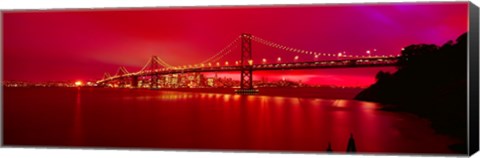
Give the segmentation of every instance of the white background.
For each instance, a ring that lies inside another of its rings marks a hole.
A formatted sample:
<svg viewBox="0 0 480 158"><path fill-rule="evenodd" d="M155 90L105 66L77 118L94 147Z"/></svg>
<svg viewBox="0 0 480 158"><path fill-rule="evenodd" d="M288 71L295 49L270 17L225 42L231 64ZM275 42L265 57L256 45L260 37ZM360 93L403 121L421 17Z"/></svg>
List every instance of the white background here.
<svg viewBox="0 0 480 158"><path fill-rule="evenodd" d="M202 158L219 157L227 157L231 158L242 157L252 157L297 158L323 157L338 158L356 157L360 158L365 157L377 157L381 158L392 157L433 157L431 156L399 156L355 155L356 156L347 155L304 154L282 153L258 153L236 152L210 152L188 151L132 150L95 149L71 149L49 148L0 148L0 158L11 157L27 158L34 157L84 158L98 157L99 158L109 157L122 158L138 157L143 158L174 157L198 157ZM325 3L363 3L386 2L396 2L429 1L427 0L338 0L330 0L326 1L316 0L231 0L227 1L217 0L171 0L167 1L151 0L0 0L0 10L25 9L41 9L64 8L99 8L126 7L130 8L135 7L174 6L234 5L259 4L294 4ZM479 0L471 0L479 7ZM476 154L474 157L480 157L480 154ZM446 0L434 0L437 1L448 1Z"/></svg>

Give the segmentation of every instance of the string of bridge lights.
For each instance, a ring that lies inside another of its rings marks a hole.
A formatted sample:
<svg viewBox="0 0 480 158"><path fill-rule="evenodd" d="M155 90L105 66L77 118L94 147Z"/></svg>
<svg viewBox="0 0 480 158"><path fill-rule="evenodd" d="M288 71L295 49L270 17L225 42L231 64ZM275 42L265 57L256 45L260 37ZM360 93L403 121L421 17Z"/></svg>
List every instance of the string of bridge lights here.
<svg viewBox="0 0 480 158"><path fill-rule="evenodd" d="M373 51L367 50L365 53L369 55L347 55L345 51L337 53L324 53L316 51L307 50L291 47L275 42L261 38L257 36L252 35L244 37L249 38L253 41L260 44L270 47L289 52L308 55L314 55L315 59L321 56L326 57L352 58L371 58L390 57L401 56L399 55L370 55L378 50L373 49ZM231 53L233 49L238 47L241 36L239 35L231 42L228 45L212 56L206 59L199 64L178 66L173 66L169 64L163 60L157 57L152 57L144 66L140 71L135 73L143 72L153 61L164 67L163 69L182 69L196 67L200 67L198 66L204 67L206 66L211 67L213 62L217 66L221 66L220 62L217 62L225 56ZM118 75L113 76L104 74L104 77L112 78ZM261 63L265 64L267 59L263 58ZM281 57L277 57L277 62L281 62ZM299 57L295 55L294 59L295 61L299 59ZM225 66L229 65L229 61L225 61ZM235 61L235 65L239 65L239 61ZM247 63L253 64L252 59Z"/></svg>
<svg viewBox="0 0 480 158"><path fill-rule="evenodd" d="M321 52L305 50L291 47L284 45L268 40L252 35L250 36L245 36L255 42L274 48L290 52L293 52L301 54L312 55L316 58L320 56L333 57L354 58L352 57L359 58L357 57L366 58L391 57L395 57L392 55L370 55L372 51L368 50L366 52L368 55L347 55L345 51L337 53L321 53ZM242 36L238 36L225 47L215 54L199 64L189 65L177 66L173 66L160 59L156 59L160 64L166 68L183 69L181 68L203 67L207 64L210 68L213 62L217 66L222 65L218 61L227 55L231 53L233 49L238 47L238 43L241 37ZM266 58L262 58L262 63L266 63ZM293 60L298 60L299 56L295 56ZM229 65L229 61L225 61L225 66ZM282 60L279 56L277 59L278 62ZM238 65L240 61L235 61L235 64ZM377 52L374 48L372 52ZM149 64L147 62L147 65L143 67L145 67Z"/></svg>
<svg viewBox="0 0 480 158"><path fill-rule="evenodd" d="M238 48L238 45L232 45L234 46L229 49L224 53L220 55L216 58L208 62L209 63L214 63L218 61L224 57L225 56L229 54L236 48ZM204 64L206 63L201 63Z"/></svg>
<svg viewBox="0 0 480 158"><path fill-rule="evenodd" d="M229 47L232 47L233 44L236 48L237 47L239 46L235 44L238 42L239 42L241 36L237 36L233 41L214 55L205 60L201 62L200 63L200 64L204 64L212 62L212 61L215 62L214 59L217 60L218 60L227 54L231 52L231 48ZM228 51L226 50L229 49Z"/></svg>
<svg viewBox="0 0 480 158"><path fill-rule="evenodd" d="M117 74L118 74L122 72L125 74L128 74L129 73L127 69L126 71L126 68L122 66L123 67L121 67L117 70Z"/></svg>
<svg viewBox="0 0 480 158"><path fill-rule="evenodd" d="M112 76L107 72L105 72L104 75L104 79L110 78Z"/></svg>
<svg viewBox="0 0 480 158"><path fill-rule="evenodd" d="M208 63L209 66L213 65L211 63L217 62L217 65L219 65L218 60L231 53L233 49L238 47L237 43L239 42L240 38L240 36L237 36L232 42L222 49L219 52L205 60L199 64L195 64L194 68L195 67L198 67L198 65L204 66ZM152 60L156 62L162 66L166 68L175 68L173 69L183 68L192 67L192 65L174 66L171 65L166 62L160 58L156 57L158 58L153 58L148 61L140 71L143 71L151 64Z"/></svg>
<svg viewBox="0 0 480 158"><path fill-rule="evenodd" d="M233 51L233 49L238 47L238 44L237 44L240 40L240 36L237 36L236 38L225 47L215 54L207 59L198 64L191 65L175 66L171 66L175 69L183 68L200 67L198 66L205 67L205 65L208 65L210 67L213 65L211 64L216 62L216 64L217 66L221 65L217 61L219 60L225 56L229 54ZM228 61L227 60L226 65L228 65Z"/></svg>
<svg viewBox="0 0 480 158"><path fill-rule="evenodd" d="M150 58L146 64L144 65L140 71L140 72L145 70L146 69L148 65L150 65L153 59L154 58Z"/></svg>
<svg viewBox="0 0 480 158"><path fill-rule="evenodd" d="M153 59L157 61L157 63L158 63L164 67L168 68L173 67L173 66L167 63L163 60L160 58L158 57Z"/></svg>
<svg viewBox="0 0 480 158"><path fill-rule="evenodd" d="M225 56L226 55L232 52L232 46L234 46L233 48L239 47L237 46L239 45L235 45L240 39L241 36L237 36L236 38L225 47L215 54L202 62L201 63L200 65L204 65L207 63L215 62L219 60ZM152 58L144 65L140 71L140 72L145 70L153 61L157 62L157 63L166 68L177 68L177 69L182 67L184 68L188 67L186 65L182 66L173 66L170 64L169 64L160 58L156 57L158 58ZM191 67L191 66L192 65L188 66Z"/></svg>
<svg viewBox="0 0 480 158"><path fill-rule="evenodd" d="M320 52L304 50L291 47L280 44L269 40L266 40L262 38L252 35L250 38L254 41L267 46L278 49L286 51L298 53L303 54L317 55L324 56L336 56L336 54L326 53L320 53Z"/></svg>
<svg viewBox="0 0 480 158"><path fill-rule="evenodd" d="M169 68L173 67L173 66L165 62L165 61L158 57L153 57L149 59L149 60L140 71L140 72L145 70L148 66L152 64L152 62L155 62L162 66L166 68Z"/></svg>
<svg viewBox="0 0 480 158"><path fill-rule="evenodd" d="M274 48L290 52L309 55L314 55L315 58L318 58L319 56L334 57L349 57L353 58L353 57L357 58L359 57L364 58L368 58L389 57L394 57L394 55L370 55L373 52L369 50L365 51L368 55L347 55L345 51L337 53L325 53L314 51L307 50L291 47L268 40L252 35L251 37L247 37L260 44L261 44ZM376 49L373 49L374 52L376 52Z"/></svg>

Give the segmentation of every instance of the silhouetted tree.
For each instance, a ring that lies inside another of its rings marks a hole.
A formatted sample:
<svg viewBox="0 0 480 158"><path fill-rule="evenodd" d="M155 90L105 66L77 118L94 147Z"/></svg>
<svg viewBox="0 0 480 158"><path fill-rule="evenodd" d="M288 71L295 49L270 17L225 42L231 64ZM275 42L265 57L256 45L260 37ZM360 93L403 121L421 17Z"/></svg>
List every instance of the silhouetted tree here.
<svg viewBox="0 0 480 158"><path fill-rule="evenodd" d="M447 134L457 138L463 142L455 150L461 152L466 152L466 130L467 120L466 115L467 109L467 40L467 33L464 33L454 41L449 41L440 47L429 44L410 45L403 50L400 58L397 64L397 71L392 74L380 72L376 75L377 82L372 85L358 94L354 99L397 105L390 109L411 112L430 120L432 126L437 132Z"/></svg>
<svg viewBox="0 0 480 158"><path fill-rule="evenodd" d="M346 150L347 154L349 152L351 153L356 152L356 147L355 142L353 136L353 134L351 134L349 139L348 142L347 148Z"/></svg>
<svg viewBox="0 0 480 158"><path fill-rule="evenodd" d="M402 50L401 55L397 64L398 64L398 67L402 68L409 65L410 64L414 63L424 57L430 55L434 53L438 50L438 47L436 45L428 44L421 44L419 45L411 45L407 47L405 47L403 51Z"/></svg>
<svg viewBox="0 0 480 158"><path fill-rule="evenodd" d="M333 152L330 141L328 144L328 146L326 150L327 153L329 153Z"/></svg>
<svg viewBox="0 0 480 158"><path fill-rule="evenodd" d="M376 76L376 79L379 80L383 80L388 78L392 76L391 75L389 72L379 71Z"/></svg>

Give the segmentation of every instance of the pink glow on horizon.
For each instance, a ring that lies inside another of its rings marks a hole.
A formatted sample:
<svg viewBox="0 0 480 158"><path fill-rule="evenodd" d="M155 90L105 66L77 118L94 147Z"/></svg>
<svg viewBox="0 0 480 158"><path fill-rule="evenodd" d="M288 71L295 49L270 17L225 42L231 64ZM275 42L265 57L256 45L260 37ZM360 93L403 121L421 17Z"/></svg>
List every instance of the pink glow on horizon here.
<svg viewBox="0 0 480 158"><path fill-rule="evenodd" d="M390 72L392 73L396 71L396 68L392 67L382 67L380 68L357 68L351 69L347 68L331 69L309 70L295 70L283 71L280 73L277 71L255 71L253 77L254 80L260 80L264 79L270 82L280 81L284 79L290 81L296 82L300 82L312 85L325 85L336 86L359 87L366 87L372 84L376 81L375 76L379 71ZM239 74L234 72L222 72L216 74L218 78L231 78L234 80L240 80ZM216 73L203 73L207 77L214 77ZM356 72L351 72L353 70Z"/></svg>

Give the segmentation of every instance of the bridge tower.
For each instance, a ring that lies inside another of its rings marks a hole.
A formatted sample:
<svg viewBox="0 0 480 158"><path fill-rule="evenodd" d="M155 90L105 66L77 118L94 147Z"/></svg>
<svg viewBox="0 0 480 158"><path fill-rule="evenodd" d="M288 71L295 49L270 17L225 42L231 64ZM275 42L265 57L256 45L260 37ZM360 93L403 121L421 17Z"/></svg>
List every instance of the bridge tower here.
<svg viewBox="0 0 480 158"><path fill-rule="evenodd" d="M112 77L107 71L105 74L104 72L103 80L107 80L111 77ZM107 82L103 82L99 83L99 86L107 86L110 81L105 81Z"/></svg>
<svg viewBox="0 0 480 158"><path fill-rule="evenodd" d="M252 50L252 43L251 41L252 35L247 33L243 33L241 36L241 62L240 60L241 68L240 89L235 92L244 94L253 93L258 93L258 90L254 89L253 86L252 71L253 67Z"/></svg>
<svg viewBox="0 0 480 158"><path fill-rule="evenodd" d="M157 72L154 72L150 77L150 88L159 88L158 82L160 77L159 76ZM160 63L157 62L159 61L157 56L152 56L150 66L150 70L154 71L155 70L159 69L160 67Z"/></svg>
<svg viewBox="0 0 480 158"><path fill-rule="evenodd" d="M136 75L132 76L131 77L131 84L132 88L137 88L138 86L138 76L134 76Z"/></svg>
<svg viewBox="0 0 480 158"><path fill-rule="evenodd" d="M121 76L129 73L124 66L121 66L118 70L116 74L114 75L117 76ZM127 77L121 77L119 81L119 87L123 87L122 88L126 86L127 82Z"/></svg>

